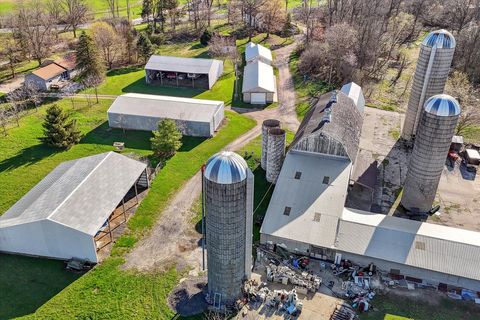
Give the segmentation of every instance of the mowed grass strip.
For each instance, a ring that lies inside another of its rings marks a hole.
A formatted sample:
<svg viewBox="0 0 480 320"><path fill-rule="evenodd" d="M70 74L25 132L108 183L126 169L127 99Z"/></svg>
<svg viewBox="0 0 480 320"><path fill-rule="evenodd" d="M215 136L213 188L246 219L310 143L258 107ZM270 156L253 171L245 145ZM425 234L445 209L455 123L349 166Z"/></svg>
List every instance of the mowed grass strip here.
<svg viewBox="0 0 480 320"><path fill-rule="evenodd" d="M148 194L129 223L129 231L116 242L113 255L88 273L75 280L64 273L61 263L40 259L0 255L1 267L0 290L2 297L0 319L21 317L40 319L171 319L174 315L166 304L166 296L176 284L179 276L174 268L164 273L142 274L120 268L124 261L122 253L130 249L141 236L148 232L171 198L208 158L254 126L256 122L246 117L226 110L227 122L216 136L210 139L184 138L182 149L168 161L154 181ZM80 144L67 151L58 151L42 144L39 139L42 135L42 119L45 112L45 107L22 118L18 128L12 128L7 137L0 137L0 179L2 183L0 202L1 212L5 211L57 165L64 161L112 150L113 141L126 141L126 152L151 157L149 138L151 133L128 131L125 137L122 130L111 130L106 122L106 112L111 102L103 100L97 105L89 107L81 100L76 102L74 110L69 99L56 102L69 112L85 135ZM10 270L19 270L15 277Z"/></svg>

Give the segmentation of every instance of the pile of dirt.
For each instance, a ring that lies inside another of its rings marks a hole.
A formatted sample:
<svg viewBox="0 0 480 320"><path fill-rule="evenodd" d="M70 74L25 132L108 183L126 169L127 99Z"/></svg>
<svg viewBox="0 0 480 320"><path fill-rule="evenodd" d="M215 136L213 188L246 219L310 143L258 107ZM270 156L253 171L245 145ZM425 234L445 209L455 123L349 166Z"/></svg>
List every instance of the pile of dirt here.
<svg viewBox="0 0 480 320"><path fill-rule="evenodd" d="M189 316L199 314L205 311L208 305L205 300L205 296L207 288L207 276L200 276L202 277L189 278L181 282L173 289L168 298L168 303L171 309L181 316Z"/></svg>

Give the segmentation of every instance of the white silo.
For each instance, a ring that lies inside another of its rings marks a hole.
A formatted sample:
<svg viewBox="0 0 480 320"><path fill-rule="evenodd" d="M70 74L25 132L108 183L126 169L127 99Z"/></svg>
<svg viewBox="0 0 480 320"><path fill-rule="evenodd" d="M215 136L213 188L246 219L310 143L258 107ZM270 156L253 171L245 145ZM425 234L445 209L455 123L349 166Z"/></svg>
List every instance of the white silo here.
<svg viewBox="0 0 480 320"><path fill-rule="evenodd" d="M402 131L402 139L410 140L415 136L422 112L425 101L434 95L443 93L448 76L454 54L456 42L452 34L444 29L430 32L420 45L420 51L414 76L404 123Z"/></svg>
<svg viewBox="0 0 480 320"><path fill-rule="evenodd" d="M278 128L273 128L268 131L267 146L267 155L266 176L266 180L271 183L276 183L278 177L280 173L285 155L286 137L286 131L282 129Z"/></svg>
<svg viewBox="0 0 480 320"><path fill-rule="evenodd" d="M280 121L275 119L268 119L263 121L262 126L262 140L261 161L261 168L265 170L266 172L267 168L267 161L268 139L268 131L271 129L276 128L280 128Z"/></svg>
<svg viewBox="0 0 480 320"><path fill-rule="evenodd" d="M425 104L424 110L419 124L412 154L408 167L407 175L404 185L401 203L404 208L413 212L426 212L431 209L445 163L461 110L457 101L450 96L443 94L432 96Z"/></svg>
<svg viewBox="0 0 480 320"><path fill-rule="evenodd" d="M211 301L216 308L232 305L241 295L241 289L243 280L250 277L252 261L253 209L253 175L244 159L234 152L225 151L214 155L208 161L205 167L203 180L204 188L207 261L208 285L208 293Z"/></svg>

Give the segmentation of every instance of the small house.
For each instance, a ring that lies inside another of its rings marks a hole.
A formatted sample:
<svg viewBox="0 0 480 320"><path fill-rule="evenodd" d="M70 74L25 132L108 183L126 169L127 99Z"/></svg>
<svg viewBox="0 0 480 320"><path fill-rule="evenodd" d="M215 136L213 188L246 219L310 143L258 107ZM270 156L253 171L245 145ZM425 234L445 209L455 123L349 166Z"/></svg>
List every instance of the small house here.
<svg viewBox="0 0 480 320"><path fill-rule="evenodd" d="M247 64L250 63L257 61L260 61L269 65L271 65L273 60L271 50L259 44L256 44L252 42L250 42L246 45L245 52L245 60Z"/></svg>

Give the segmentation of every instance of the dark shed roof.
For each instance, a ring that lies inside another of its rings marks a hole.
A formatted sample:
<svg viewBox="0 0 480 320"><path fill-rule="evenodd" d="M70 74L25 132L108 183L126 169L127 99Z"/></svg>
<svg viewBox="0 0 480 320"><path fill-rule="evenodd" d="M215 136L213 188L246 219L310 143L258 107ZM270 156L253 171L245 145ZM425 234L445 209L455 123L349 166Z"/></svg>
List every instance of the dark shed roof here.
<svg viewBox="0 0 480 320"><path fill-rule="evenodd" d="M305 116L295 136L292 146L293 147L303 139L313 135L323 134L337 141L342 144L350 160L354 162L358 152L361 130L363 122L363 116L350 98L339 90L336 94L336 102L330 101L335 92L333 91L320 96L313 104ZM331 113L330 122L324 120L325 110L330 107Z"/></svg>

